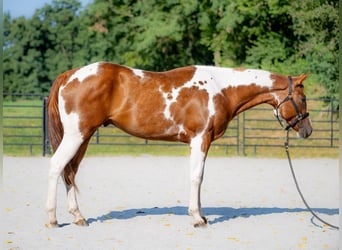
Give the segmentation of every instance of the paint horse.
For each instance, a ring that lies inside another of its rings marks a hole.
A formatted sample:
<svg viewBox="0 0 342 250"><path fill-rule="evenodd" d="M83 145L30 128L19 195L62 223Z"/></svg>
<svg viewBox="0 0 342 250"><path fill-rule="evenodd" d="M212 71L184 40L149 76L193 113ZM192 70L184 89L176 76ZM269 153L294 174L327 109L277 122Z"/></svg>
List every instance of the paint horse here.
<svg viewBox="0 0 342 250"><path fill-rule="evenodd" d="M236 69L207 66L187 66L164 72L150 72L104 62L100 62L64 72L54 81L48 101L48 115L50 139L54 152L50 164L47 205L48 227L57 227L56 210L56 192L58 179L61 175L66 185L69 212L75 216L74 223L81 226L89 225L81 213L77 204L75 177L91 137L98 127L111 124L134 136L151 140L180 141L190 145L190 172L191 186L190 191L189 214L193 216L195 226L205 225L207 221L201 210L200 191L207 154L211 143L223 135L229 122L238 114L259 104L266 103L270 104L278 118L283 120L303 138L310 136L312 129L311 122L308 116L303 83L307 76L289 77L261 70L247 69Z"/></svg>

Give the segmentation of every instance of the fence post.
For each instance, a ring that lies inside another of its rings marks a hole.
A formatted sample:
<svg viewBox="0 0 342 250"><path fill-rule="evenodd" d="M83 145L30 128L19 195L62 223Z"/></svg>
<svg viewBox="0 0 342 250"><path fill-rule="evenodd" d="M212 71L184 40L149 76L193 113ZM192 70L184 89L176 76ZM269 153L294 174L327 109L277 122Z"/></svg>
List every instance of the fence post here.
<svg viewBox="0 0 342 250"><path fill-rule="evenodd" d="M42 150L43 156L46 156L46 154L50 154L51 153L50 148L50 140L48 130L48 122L47 105L47 97L44 97L43 100L43 139L42 146L43 146Z"/></svg>
<svg viewBox="0 0 342 250"><path fill-rule="evenodd" d="M237 148L237 154L240 155L240 144L239 146L240 138L240 120L238 115L237 118L237 138L236 142Z"/></svg>
<svg viewBox="0 0 342 250"><path fill-rule="evenodd" d="M245 135L246 137L245 132L245 112L243 112L242 115L243 115L242 122L242 147L243 155L246 155L245 146Z"/></svg>
<svg viewBox="0 0 342 250"><path fill-rule="evenodd" d="M96 132L95 136L96 138L96 144L100 144L100 138L99 129L97 129Z"/></svg>
<svg viewBox="0 0 342 250"><path fill-rule="evenodd" d="M333 127L334 119L333 120L334 112L334 99L332 96L330 99L330 112L331 110L330 115L331 113L330 122L330 147L333 147L334 141L334 137L333 139L334 133L334 125Z"/></svg>

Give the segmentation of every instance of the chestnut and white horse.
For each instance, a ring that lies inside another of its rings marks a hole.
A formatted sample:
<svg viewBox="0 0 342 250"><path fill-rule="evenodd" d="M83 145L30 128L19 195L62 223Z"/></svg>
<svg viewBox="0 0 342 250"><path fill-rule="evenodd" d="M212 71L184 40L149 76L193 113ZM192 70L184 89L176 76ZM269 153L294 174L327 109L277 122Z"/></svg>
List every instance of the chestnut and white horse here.
<svg viewBox="0 0 342 250"><path fill-rule="evenodd" d="M190 191L189 214L193 216L195 226L205 225L207 222L201 211L200 192L206 158L211 143L223 135L229 122L238 114L259 104L266 103L270 104L278 118L287 121L288 128L292 127L302 139L310 136L312 129L311 123L308 117L303 83L307 76L289 77L261 70L224 68L209 66L188 66L164 72L150 72L105 62L99 62L65 72L58 76L52 86L48 102L49 132L52 146L55 152L51 159L46 209L48 214L48 227L57 227L56 208L56 192L58 179L61 175L66 185L69 211L75 218L74 223L83 226L89 225L79 210L76 195L75 177L80 163L86 151L89 140L99 126L111 124L134 136L154 140L178 141L190 144L190 172L191 186Z"/></svg>

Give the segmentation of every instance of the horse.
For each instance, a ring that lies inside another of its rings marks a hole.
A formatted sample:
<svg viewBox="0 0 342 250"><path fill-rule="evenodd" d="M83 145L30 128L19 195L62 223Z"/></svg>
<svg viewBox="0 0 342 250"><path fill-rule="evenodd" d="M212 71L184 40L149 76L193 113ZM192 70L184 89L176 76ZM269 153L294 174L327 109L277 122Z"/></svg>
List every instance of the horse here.
<svg viewBox="0 0 342 250"><path fill-rule="evenodd" d="M312 132L312 126L307 108L303 82L309 76L305 73L295 77L281 75L263 70L239 68L227 68L211 66L186 66L163 72L151 72L106 62L98 62L67 71L59 75L52 84L47 107L49 136L54 153L50 160L50 168L48 178L48 192L46 206L48 217L47 227L58 227L56 212L57 181L61 175L66 186L68 210L74 217L74 224L87 227L87 222L81 213L77 202L75 177L92 135L101 126L112 125L136 137L152 140L176 141L186 143L190 146L190 196L188 212L194 219L194 226L204 226L208 223L201 210L200 194L204 171L205 162L211 143L223 135L230 121L241 112L263 103L271 104L278 120L287 122L287 129L294 129L300 138L308 138Z"/></svg>

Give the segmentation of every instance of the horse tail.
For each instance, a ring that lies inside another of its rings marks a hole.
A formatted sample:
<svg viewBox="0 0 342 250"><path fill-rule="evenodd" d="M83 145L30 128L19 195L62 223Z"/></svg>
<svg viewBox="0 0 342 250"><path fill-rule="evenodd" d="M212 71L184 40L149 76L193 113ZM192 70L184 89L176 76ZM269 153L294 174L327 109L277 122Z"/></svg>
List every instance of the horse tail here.
<svg viewBox="0 0 342 250"><path fill-rule="evenodd" d="M48 116L48 129L50 141L53 150L55 153L63 138L64 131L62 122L61 121L59 108L58 104L59 100L59 90L63 83L67 80L68 76L67 74L63 74L58 76L53 83L51 88L50 93L47 104ZM67 185L73 185L77 191L77 187L75 181L75 176L77 172L79 164L84 154L77 153L64 168L62 173L62 177L63 177Z"/></svg>
<svg viewBox="0 0 342 250"><path fill-rule="evenodd" d="M64 82L65 78L62 74L55 79L55 80L52 85L48 99L47 103L48 119L48 129L50 141L51 144L54 152L56 151L62 140L64 131L62 123L60 118L60 114L58 104L59 90L61 86Z"/></svg>

